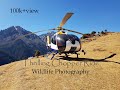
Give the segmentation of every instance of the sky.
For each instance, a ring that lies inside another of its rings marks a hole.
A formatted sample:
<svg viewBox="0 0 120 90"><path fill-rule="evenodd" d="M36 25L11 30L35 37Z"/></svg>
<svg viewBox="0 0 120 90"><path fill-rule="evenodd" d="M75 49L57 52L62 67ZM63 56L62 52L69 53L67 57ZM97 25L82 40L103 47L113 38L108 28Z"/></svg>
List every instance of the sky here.
<svg viewBox="0 0 120 90"><path fill-rule="evenodd" d="M45 30L53 28L58 27L63 18L67 12L73 12L74 14L66 23L63 27L68 29L78 31L84 33L89 33L92 31L101 31L107 29L108 31L119 32L120 32L120 0L0 0L0 30L6 29L7 28L11 26L20 26L26 29L27 30L34 32L40 30ZM13 8L17 8L29 10L31 9L34 10L38 10L38 13L11 13L11 11L9 11Z"/></svg>

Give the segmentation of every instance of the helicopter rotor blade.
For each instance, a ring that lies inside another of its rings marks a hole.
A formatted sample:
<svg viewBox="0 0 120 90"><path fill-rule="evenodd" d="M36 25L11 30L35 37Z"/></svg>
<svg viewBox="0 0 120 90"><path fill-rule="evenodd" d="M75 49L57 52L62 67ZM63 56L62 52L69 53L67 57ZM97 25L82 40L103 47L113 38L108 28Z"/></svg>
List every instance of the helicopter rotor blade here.
<svg viewBox="0 0 120 90"><path fill-rule="evenodd" d="M41 31L32 32L25 35L23 35L20 37L14 40L15 41L16 41L23 38L32 34L39 33L40 32L49 31L47 30L39 30Z"/></svg>
<svg viewBox="0 0 120 90"><path fill-rule="evenodd" d="M39 33L39 32L50 31L48 30L39 30L41 31L31 32L29 33L21 36L12 41L7 43L0 46L0 48L11 43L15 43L14 42L23 38L32 34Z"/></svg>
<svg viewBox="0 0 120 90"><path fill-rule="evenodd" d="M84 34L73 30L63 29L63 30L76 33L79 34L84 35Z"/></svg>
<svg viewBox="0 0 120 90"><path fill-rule="evenodd" d="M64 17L62 21L59 26L60 27L62 27L73 14L74 13L67 13Z"/></svg>
<svg viewBox="0 0 120 90"><path fill-rule="evenodd" d="M75 33L83 35L85 34L72 30L69 30L64 28L60 29L63 30ZM51 30L59 30L56 28L52 28L54 29L48 29Z"/></svg>
<svg viewBox="0 0 120 90"><path fill-rule="evenodd" d="M51 30L57 30L57 28L51 28L53 29L48 29Z"/></svg>

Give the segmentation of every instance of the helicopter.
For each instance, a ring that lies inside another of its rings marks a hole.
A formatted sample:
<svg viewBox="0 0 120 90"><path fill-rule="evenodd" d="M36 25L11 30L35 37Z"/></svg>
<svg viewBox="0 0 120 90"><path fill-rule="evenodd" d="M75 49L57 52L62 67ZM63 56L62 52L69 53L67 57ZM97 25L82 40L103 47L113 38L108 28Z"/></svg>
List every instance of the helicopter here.
<svg viewBox="0 0 120 90"><path fill-rule="evenodd" d="M47 46L52 49L58 52L54 54L53 55L51 59L58 53L60 54L64 53L67 58L69 53L76 54L78 59L78 53L76 53L80 51L80 49L85 55L85 51L83 50L81 50L81 41L80 40L76 35L72 34L68 34L64 31L67 31L83 35L82 33L76 31L70 30L63 28L62 28L63 26L67 21L73 14L74 13L67 13L64 17L62 21L59 26L59 27L51 29L49 30L57 30L57 31L50 39L50 36L47 36Z"/></svg>

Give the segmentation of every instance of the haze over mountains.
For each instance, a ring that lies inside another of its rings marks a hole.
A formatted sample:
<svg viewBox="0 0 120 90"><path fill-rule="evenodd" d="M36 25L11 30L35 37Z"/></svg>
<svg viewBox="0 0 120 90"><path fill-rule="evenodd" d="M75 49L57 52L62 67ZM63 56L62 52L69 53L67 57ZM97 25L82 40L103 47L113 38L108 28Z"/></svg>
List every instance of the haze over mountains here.
<svg viewBox="0 0 120 90"><path fill-rule="evenodd" d="M11 62L15 60L25 59L29 57L34 55L35 51L36 50L40 50L41 54L45 54L47 51L45 40L45 38L46 34L38 36L39 35L33 34L26 36L23 38L16 40L18 38L23 36L24 35L31 33L31 32L26 30L19 26L12 26L4 30L1 30L0 33L0 65Z"/></svg>

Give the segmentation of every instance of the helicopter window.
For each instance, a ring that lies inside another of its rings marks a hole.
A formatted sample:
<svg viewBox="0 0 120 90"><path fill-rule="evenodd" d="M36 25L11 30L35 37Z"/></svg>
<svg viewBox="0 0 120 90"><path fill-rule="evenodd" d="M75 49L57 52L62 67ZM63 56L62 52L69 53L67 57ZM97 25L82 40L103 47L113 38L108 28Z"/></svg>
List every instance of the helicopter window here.
<svg viewBox="0 0 120 90"><path fill-rule="evenodd" d="M79 38L76 36L71 34L67 36L72 39L73 39L73 38L78 41L79 41Z"/></svg>
<svg viewBox="0 0 120 90"><path fill-rule="evenodd" d="M78 42L79 40L79 38L78 37L74 35L74 37Z"/></svg>
<svg viewBox="0 0 120 90"><path fill-rule="evenodd" d="M53 44L56 44L56 36L53 36L51 41L52 41Z"/></svg>
<svg viewBox="0 0 120 90"><path fill-rule="evenodd" d="M62 41L67 41L68 39L67 35L63 34L62 34L58 36Z"/></svg>

